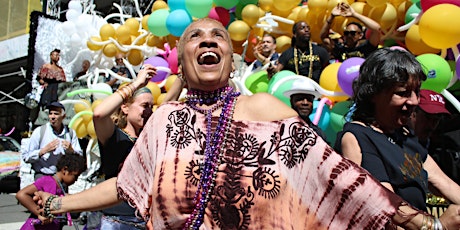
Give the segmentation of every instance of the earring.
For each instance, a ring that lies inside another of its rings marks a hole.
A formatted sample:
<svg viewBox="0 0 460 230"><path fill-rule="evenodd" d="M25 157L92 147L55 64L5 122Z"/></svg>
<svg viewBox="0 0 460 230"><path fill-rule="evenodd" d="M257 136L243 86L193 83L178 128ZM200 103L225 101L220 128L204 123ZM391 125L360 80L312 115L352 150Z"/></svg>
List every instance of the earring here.
<svg viewBox="0 0 460 230"><path fill-rule="evenodd" d="M186 82L185 78L184 78L182 73L178 73L177 76L183 83L187 83Z"/></svg>
<svg viewBox="0 0 460 230"><path fill-rule="evenodd" d="M232 71L229 76L230 79L233 79L235 75L235 70L232 70Z"/></svg>

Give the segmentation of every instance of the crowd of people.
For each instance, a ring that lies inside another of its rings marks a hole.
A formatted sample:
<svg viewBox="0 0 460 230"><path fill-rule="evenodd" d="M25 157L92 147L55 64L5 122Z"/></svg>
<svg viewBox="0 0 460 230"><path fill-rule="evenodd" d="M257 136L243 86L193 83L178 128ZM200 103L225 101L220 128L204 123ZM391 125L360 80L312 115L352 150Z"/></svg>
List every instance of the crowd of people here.
<svg viewBox="0 0 460 230"><path fill-rule="evenodd" d="M94 109L93 119L102 163L100 171L104 177L104 182L79 193L66 195L67 189L86 168L80 165L82 151L74 131L64 125L65 107L54 98L46 96L42 105L49 111L49 123L34 130L27 150L23 154L23 160L33 165L36 182L20 191L16 197L32 214L26 226L63 226L57 220L62 213L99 210L103 214L98 227L105 229L376 229L400 227L406 229L460 229L460 186L448 177L429 154L430 136L441 120L451 115L441 94L419 88L426 77L420 64L410 52L377 47L380 42L380 26L373 20L356 12L346 3L340 3L331 11L321 31L322 44L312 43L310 27L304 20L293 24L291 47L281 53L276 53L276 38L266 33L254 49L253 71L266 66L269 79L281 70L289 70L301 76L284 95L290 99L291 107L266 92L243 96L231 82L235 71L232 42L226 29L217 21L208 18L198 19L189 25L177 43L179 67L179 76L161 105L153 112L153 97L146 85L156 73L156 67L146 64L133 78L123 65L123 54L116 55L114 73L134 80L126 85L109 78L115 91ZM335 146L330 146L325 133L309 119L315 102L322 96L315 87L319 81L322 70L330 63L351 57L362 57L366 59L360 68L359 76L353 83L352 109L347 113L351 118L337 135ZM452 204L439 216L427 214L426 197L431 192L444 196ZM331 25L336 16L353 17L364 24L353 22L348 24L340 41L331 36ZM44 70L40 70L38 81L48 90L59 81L46 75ZM41 68L58 71L59 51L54 49L50 54L51 64ZM90 61L85 60L75 79L87 73ZM188 89L185 101L176 101L184 86ZM365 29L369 31L369 37L364 38ZM76 158L73 164L68 163L70 158Z"/></svg>

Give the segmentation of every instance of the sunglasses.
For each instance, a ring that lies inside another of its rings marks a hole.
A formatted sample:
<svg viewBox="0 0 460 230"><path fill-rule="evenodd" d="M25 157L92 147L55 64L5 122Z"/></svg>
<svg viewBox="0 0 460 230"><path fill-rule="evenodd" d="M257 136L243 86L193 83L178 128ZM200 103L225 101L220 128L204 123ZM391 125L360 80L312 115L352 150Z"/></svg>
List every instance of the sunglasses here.
<svg viewBox="0 0 460 230"><path fill-rule="evenodd" d="M124 59L122 58L117 58L114 60L118 61L122 61Z"/></svg>
<svg viewBox="0 0 460 230"><path fill-rule="evenodd" d="M349 35L354 36L357 34L358 34L362 33L358 31L344 31L344 35L347 36Z"/></svg>

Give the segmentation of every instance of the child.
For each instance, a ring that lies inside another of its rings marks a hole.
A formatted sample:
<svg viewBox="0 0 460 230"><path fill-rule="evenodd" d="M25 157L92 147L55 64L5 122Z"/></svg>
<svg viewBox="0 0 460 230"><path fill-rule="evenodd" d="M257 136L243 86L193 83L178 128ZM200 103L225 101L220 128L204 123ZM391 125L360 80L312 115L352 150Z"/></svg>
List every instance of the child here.
<svg viewBox="0 0 460 230"><path fill-rule="evenodd" d="M60 196L65 195L64 186L69 186L73 184L81 173L86 170L86 165L85 158L77 154L67 154L61 156L58 161L56 166L57 168L57 173L52 176L44 176L38 179L32 184L20 190L16 195L18 201L32 213L21 228L21 230L38 229L48 229L46 230L63 229L58 219L51 219L41 216L32 197L36 191L43 191Z"/></svg>

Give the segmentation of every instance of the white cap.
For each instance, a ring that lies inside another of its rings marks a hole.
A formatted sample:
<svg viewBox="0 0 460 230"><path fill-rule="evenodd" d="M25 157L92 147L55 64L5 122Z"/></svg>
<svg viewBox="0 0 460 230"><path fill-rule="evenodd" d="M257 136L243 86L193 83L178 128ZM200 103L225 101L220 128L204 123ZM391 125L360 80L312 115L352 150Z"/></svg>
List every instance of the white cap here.
<svg viewBox="0 0 460 230"><path fill-rule="evenodd" d="M290 98L291 95L296 94L310 94L315 96L315 100L323 95L319 93L316 87L317 84L312 79L305 77L299 77L299 78L293 81L291 89L287 90L283 93L284 95L285 96Z"/></svg>

